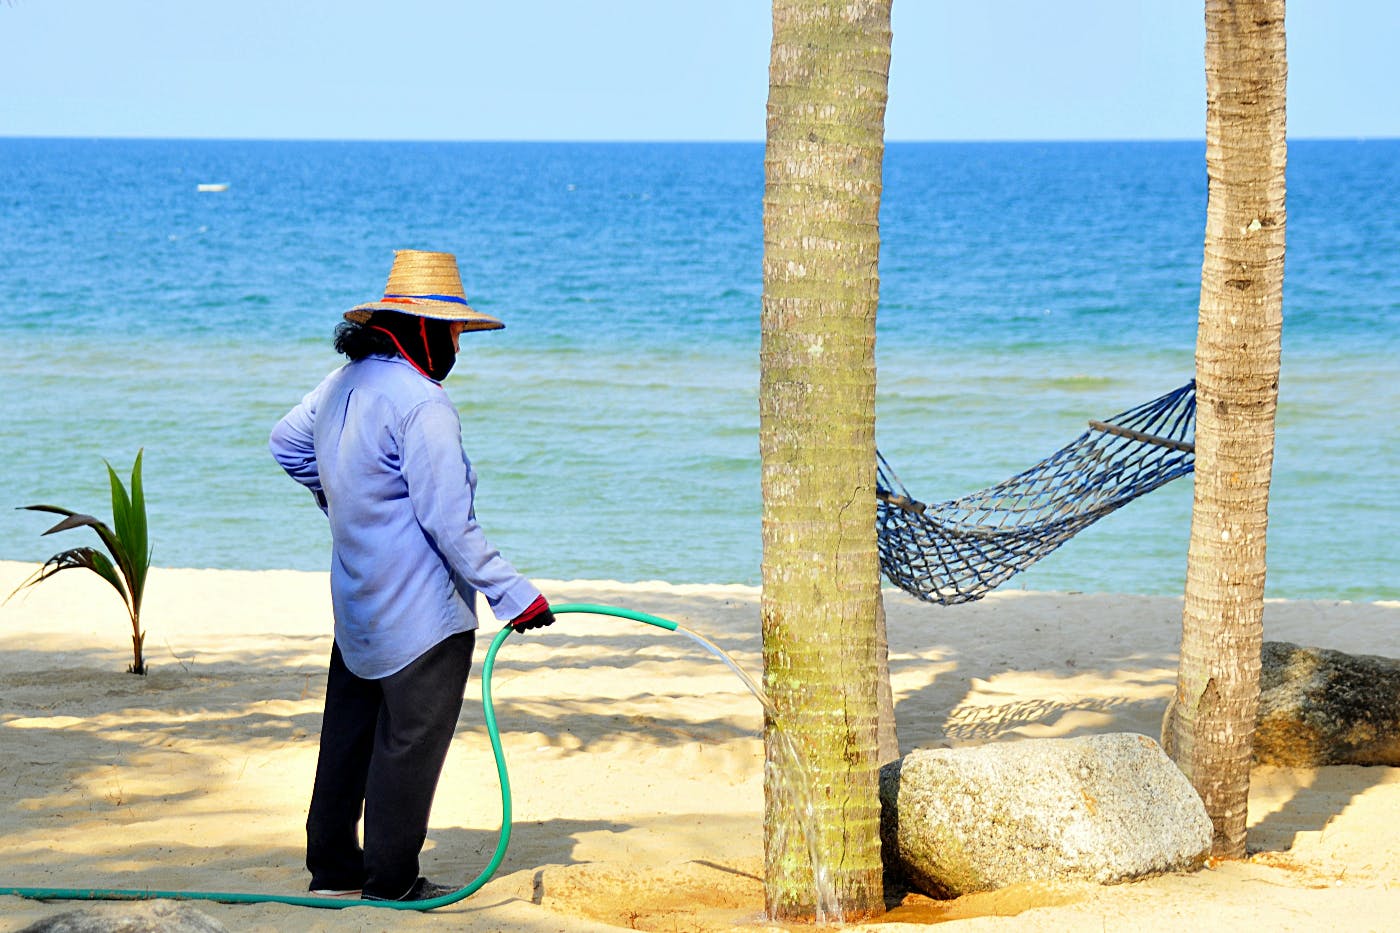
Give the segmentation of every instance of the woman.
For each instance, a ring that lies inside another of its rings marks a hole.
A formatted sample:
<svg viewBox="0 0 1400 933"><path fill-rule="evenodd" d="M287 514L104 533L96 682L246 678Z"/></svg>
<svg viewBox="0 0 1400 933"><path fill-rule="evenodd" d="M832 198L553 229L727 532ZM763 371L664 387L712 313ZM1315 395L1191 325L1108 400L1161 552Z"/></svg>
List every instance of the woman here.
<svg viewBox="0 0 1400 933"><path fill-rule="evenodd" d="M546 598L487 543L473 511L474 472L462 449L459 415L440 384L455 363L461 332L503 328L501 321L468 307L452 253L397 251L383 299L352 308L336 331L335 348L349 358L278 423L269 439L273 457L293 479L310 489L329 519L332 536L331 587L335 635L329 670L317 770L307 824L307 862L313 892L386 900L421 900L452 892L417 874L432 800L459 714L475 641L474 597L480 592L496 616L523 630L553 624ZM363 807L363 848L357 831Z"/></svg>

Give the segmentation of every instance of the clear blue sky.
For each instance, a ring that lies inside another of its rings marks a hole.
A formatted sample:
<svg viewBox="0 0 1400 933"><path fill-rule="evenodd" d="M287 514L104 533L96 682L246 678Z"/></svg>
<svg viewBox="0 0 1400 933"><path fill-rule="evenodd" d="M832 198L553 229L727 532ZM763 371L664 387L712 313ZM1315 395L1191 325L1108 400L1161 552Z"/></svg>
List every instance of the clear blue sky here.
<svg viewBox="0 0 1400 933"><path fill-rule="evenodd" d="M353 139L762 140L771 24L767 0L122 0L0 0L0 135ZM1201 138L1204 120L1203 17L1201 0L962 0L896 0L887 138L893 140ZM1400 3L1395 0L1294 0L1289 6L1289 132L1294 137L1400 137Z"/></svg>

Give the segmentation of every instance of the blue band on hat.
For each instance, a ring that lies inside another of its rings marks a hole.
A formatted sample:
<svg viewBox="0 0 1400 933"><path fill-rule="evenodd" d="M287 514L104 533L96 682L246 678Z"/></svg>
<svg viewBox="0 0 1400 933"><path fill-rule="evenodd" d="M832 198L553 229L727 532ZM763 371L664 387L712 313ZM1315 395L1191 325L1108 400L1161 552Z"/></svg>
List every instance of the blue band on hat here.
<svg viewBox="0 0 1400 933"><path fill-rule="evenodd" d="M386 299L400 298L413 299L427 299L467 305L466 299L461 297L446 295L429 294L419 295L409 295L387 294L383 296Z"/></svg>

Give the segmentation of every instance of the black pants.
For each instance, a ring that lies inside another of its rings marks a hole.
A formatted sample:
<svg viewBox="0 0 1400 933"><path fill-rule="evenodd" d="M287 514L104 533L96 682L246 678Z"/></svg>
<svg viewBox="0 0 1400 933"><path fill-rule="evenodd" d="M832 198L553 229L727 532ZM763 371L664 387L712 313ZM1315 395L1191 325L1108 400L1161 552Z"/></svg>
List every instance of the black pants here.
<svg viewBox="0 0 1400 933"><path fill-rule="evenodd" d="M363 889L365 893L392 900L404 895L416 881L434 793L461 708L475 641L475 631L450 636L397 673L377 681L356 677L345 665L337 644L331 654L317 768L307 824L307 864L313 889ZM357 829L363 808L364 844L360 846Z"/></svg>

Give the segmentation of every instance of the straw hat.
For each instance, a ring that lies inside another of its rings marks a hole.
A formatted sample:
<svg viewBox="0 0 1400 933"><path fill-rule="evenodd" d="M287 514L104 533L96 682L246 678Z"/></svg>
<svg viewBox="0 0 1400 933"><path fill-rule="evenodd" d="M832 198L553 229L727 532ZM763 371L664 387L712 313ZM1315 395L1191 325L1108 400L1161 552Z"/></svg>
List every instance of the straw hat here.
<svg viewBox="0 0 1400 933"><path fill-rule="evenodd" d="M503 328L503 322L468 306L455 257L452 253L412 250L397 250L382 299L358 305L343 315L348 321L366 323L373 311L394 311L410 315L464 323L467 330L486 330Z"/></svg>

